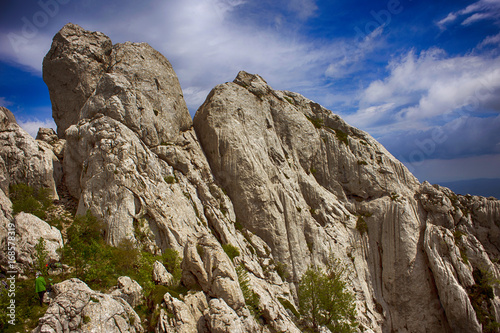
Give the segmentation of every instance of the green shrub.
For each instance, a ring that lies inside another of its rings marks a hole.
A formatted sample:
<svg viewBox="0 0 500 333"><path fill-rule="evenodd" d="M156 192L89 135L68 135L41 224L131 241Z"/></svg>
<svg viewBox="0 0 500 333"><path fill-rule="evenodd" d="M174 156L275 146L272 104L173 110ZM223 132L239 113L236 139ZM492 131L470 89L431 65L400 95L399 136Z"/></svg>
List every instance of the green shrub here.
<svg viewBox="0 0 500 333"><path fill-rule="evenodd" d="M360 233L362 235L368 231L368 227L366 221L365 221L363 216L359 215L356 224L356 228Z"/></svg>
<svg viewBox="0 0 500 333"><path fill-rule="evenodd" d="M325 272L320 268L310 266L301 278L298 290L299 304L302 321L305 328L311 328L318 332L319 326L326 326L333 332L356 332L358 325L356 320L355 299L354 295L347 290L347 284L345 281L345 276L347 271L346 266L339 261L331 257Z"/></svg>
<svg viewBox="0 0 500 333"><path fill-rule="evenodd" d="M495 318L495 311L492 299L495 297L493 288L493 284L497 284L498 282L494 277L492 273L477 268L473 270L473 276L475 283L474 285L468 288L468 292L469 298L474 309L478 320L483 325L483 332L488 333L498 332L500 325Z"/></svg>
<svg viewBox="0 0 500 333"><path fill-rule="evenodd" d="M338 140L342 142L346 145L348 145L349 144L348 139L348 135L347 133L342 131L343 130L335 129L335 133Z"/></svg>
<svg viewBox="0 0 500 333"><path fill-rule="evenodd" d="M358 160L357 163L359 165L368 165L368 163L366 161L362 160Z"/></svg>
<svg viewBox="0 0 500 333"><path fill-rule="evenodd" d="M46 212L52 205L52 201L51 191L46 188L35 188L22 183L9 186L9 196L12 203L12 207L14 215L20 212L24 212L32 214L40 218L45 220L47 216Z"/></svg>
<svg viewBox="0 0 500 333"><path fill-rule="evenodd" d="M281 278L284 281L289 280L287 279L291 276L290 275L288 271L288 265L284 263L278 261L276 262L275 263L275 268L277 273Z"/></svg>
<svg viewBox="0 0 500 333"><path fill-rule="evenodd" d="M164 177L165 182L169 184L173 184L177 181L175 176L171 175Z"/></svg>
<svg viewBox="0 0 500 333"><path fill-rule="evenodd" d="M37 244L35 246L35 256L33 262L35 270L40 272L44 275L48 274L47 273L47 267L46 267L48 255L48 250L47 252L46 247L45 240L41 237L40 237Z"/></svg>
<svg viewBox="0 0 500 333"><path fill-rule="evenodd" d="M180 265L182 260L179 255L178 251L172 249L166 248L168 249L165 249L162 255L162 261L164 265L168 272L172 274L174 278L174 285L178 284L180 280L182 275L182 271Z"/></svg>
<svg viewBox="0 0 500 333"><path fill-rule="evenodd" d="M223 249L230 259L232 260L236 257L240 255L239 249L231 244L226 244L222 246L223 248Z"/></svg>
<svg viewBox="0 0 500 333"><path fill-rule="evenodd" d="M320 118L310 117L306 116L306 117L314 126L314 127L319 129L322 128L323 124L324 124L324 120Z"/></svg>

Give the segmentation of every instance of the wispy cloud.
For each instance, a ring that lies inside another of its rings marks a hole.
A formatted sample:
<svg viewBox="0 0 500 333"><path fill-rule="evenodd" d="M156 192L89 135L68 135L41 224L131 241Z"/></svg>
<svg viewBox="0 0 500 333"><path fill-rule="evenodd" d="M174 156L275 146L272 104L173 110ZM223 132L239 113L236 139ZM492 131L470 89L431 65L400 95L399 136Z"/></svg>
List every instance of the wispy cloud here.
<svg viewBox="0 0 500 333"><path fill-rule="evenodd" d="M13 104L13 103L9 101L4 97L0 97L0 106L7 107Z"/></svg>
<svg viewBox="0 0 500 333"><path fill-rule="evenodd" d="M456 21L457 20L461 20L461 25L469 25L480 21L487 20L494 20L498 21L500 18L500 0L480 0L470 5L459 11L449 13L445 18L437 22L438 27L442 30L446 29L448 25Z"/></svg>
<svg viewBox="0 0 500 333"><path fill-rule="evenodd" d="M499 34L486 37L478 46L479 49L486 47L484 46L492 45L496 46L500 45L500 32Z"/></svg>

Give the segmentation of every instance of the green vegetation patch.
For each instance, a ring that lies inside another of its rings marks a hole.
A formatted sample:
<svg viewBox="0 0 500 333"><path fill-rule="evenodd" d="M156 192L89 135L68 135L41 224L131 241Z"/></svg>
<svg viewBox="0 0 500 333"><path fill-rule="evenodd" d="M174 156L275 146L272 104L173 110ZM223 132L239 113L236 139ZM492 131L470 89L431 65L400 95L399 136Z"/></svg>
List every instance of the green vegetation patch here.
<svg viewBox="0 0 500 333"><path fill-rule="evenodd" d="M368 232L368 227L366 222L363 216L361 215L359 215L356 224L356 229L359 231L361 235L364 235L364 233Z"/></svg>
<svg viewBox="0 0 500 333"><path fill-rule="evenodd" d="M252 314L255 318L259 318L262 312L259 306L260 304L260 296L251 288L247 270L243 265L239 265L236 269L237 274L239 283L247 306Z"/></svg>
<svg viewBox="0 0 500 333"><path fill-rule="evenodd" d="M24 212L32 214L40 218L45 220L47 216L46 211L52 207L53 201L50 189L44 188L35 188L22 183L9 186L9 197L12 202L13 215L15 215L20 212Z"/></svg>
<svg viewBox="0 0 500 333"><path fill-rule="evenodd" d="M226 244L222 246L223 248L223 249L230 259L232 260L236 257L240 255L240 253L239 249L231 244Z"/></svg>
<svg viewBox="0 0 500 333"><path fill-rule="evenodd" d="M299 306L301 317L302 328L306 330L311 329L318 333L319 327L325 326L333 332L357 332L358 324L356 320L356 315L355 296L347 288L346 276L347 272L346 266L338 260L331 256L325 271L320 268L314 266L310 266L301 278L298 290Z"/></svg>
<svg viewBox="0 0 500 333"><path fill-rule="evenodd" d="M483 332L492 333L498 332L500 325L495 318L495 311L492 299L495 297L493 289L493 284L497 284L500 282L495 279L492 273L477 268L473 270L473 276L475 283L474 285L468 288L468 294L472 305L476 313L477 318L483 327Z"/></svg>
<svg viewBox="0 0 500 333"><path fill-rule="evenodd" d="M342 131L343 130L335 129L335 134L337 139L342 142L347 146L349 145L348 135L347 133Z"/></svg>
<svg viewBox="0 0 500 333"><path fill-rule="evenodd" d="M324 120L320 118L318 118L306 116L307 119L313 124L315 128L319 129L323 127L324 123Z"/></svg>

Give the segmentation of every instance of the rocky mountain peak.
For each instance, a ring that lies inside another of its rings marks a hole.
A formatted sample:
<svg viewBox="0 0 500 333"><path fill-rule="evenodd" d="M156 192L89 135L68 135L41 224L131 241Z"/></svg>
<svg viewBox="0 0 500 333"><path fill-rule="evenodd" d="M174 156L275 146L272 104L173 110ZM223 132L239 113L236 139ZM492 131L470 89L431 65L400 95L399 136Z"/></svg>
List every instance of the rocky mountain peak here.
<svg viewBox="0 0 500 333"><path fill-rule="evenodd" d="M58 135L63 138L67 129L81 120L91 118L98 113L108 116L124 124L138 134L149 147L174 140L178 133L189 128L192 122L182 94L179 82L171 65L166 58L146 43L133 43L129 42L113 45L110 39L102 33L87 31L80 27L70 23L63 27L54 38L51 49L45 58L43 65L44 79L48 86L53 104L53 115L58 128Z"/></svg>

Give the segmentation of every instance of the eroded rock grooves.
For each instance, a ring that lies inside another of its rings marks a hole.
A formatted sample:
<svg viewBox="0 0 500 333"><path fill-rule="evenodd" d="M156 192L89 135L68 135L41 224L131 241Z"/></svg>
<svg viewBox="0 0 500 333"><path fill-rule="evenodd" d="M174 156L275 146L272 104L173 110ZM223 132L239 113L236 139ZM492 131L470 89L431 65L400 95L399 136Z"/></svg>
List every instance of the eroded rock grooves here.
<svg viewBox="0 0 500 333"><path fill-rule="evenodd" d="M61 182L78 202L78 213L89 211L106 223L106 241L115 246L124 239L139 242L154 254L171 247L182 253L182 284L200 288L181 300L166 293L156 332L300 332L291 314L278 299L282 298L297 306L297 282L310 264L323 266L331 253L348 265L350 287L355 293L360 332L484 332L467 292L475 283L473 270L485 270L499 280L500 234L500 200L457 195L446 188L422 183L370 135L345 123L339 116L297 93L273 90L262 77L241 71L234 81L216 86L191 121L175 71L164 57L145 43L113 44L107 36L69 23L57 34L43 64L44 78L50 91L58 137L48 131L41 131L39 141L26 136L6 109L1 109L0 194L2 234L14 219L7 194L9 184L24 182L53 189ZM131 331L141 331L140 326L130 324L134 313L120 295L136 305L141 299L127 295L124 279L115 296L93 292L79 280L71 280L75 293L61 291L41 321L36 332L55 332L73 310L72 324L77 325L86 311L104 311ZM235 270L240 263L247 270L251 287L260 297L261 320L255 321L245 303ZM30 165L30 150L38 150L41 163L22 176L15 165ZM500 323L500 289L495 285L490 312ZM239 248L240 255L231 260L221 248L227 243ZM159 265L154 279L167 285L170 278ZM95 307L90 298L102 299L99 306L111 306L115 312ZM289 278L284 280L275 272L278 265L288 271ZM72 310L64 304L78 299L81 305Z"/></svg>

